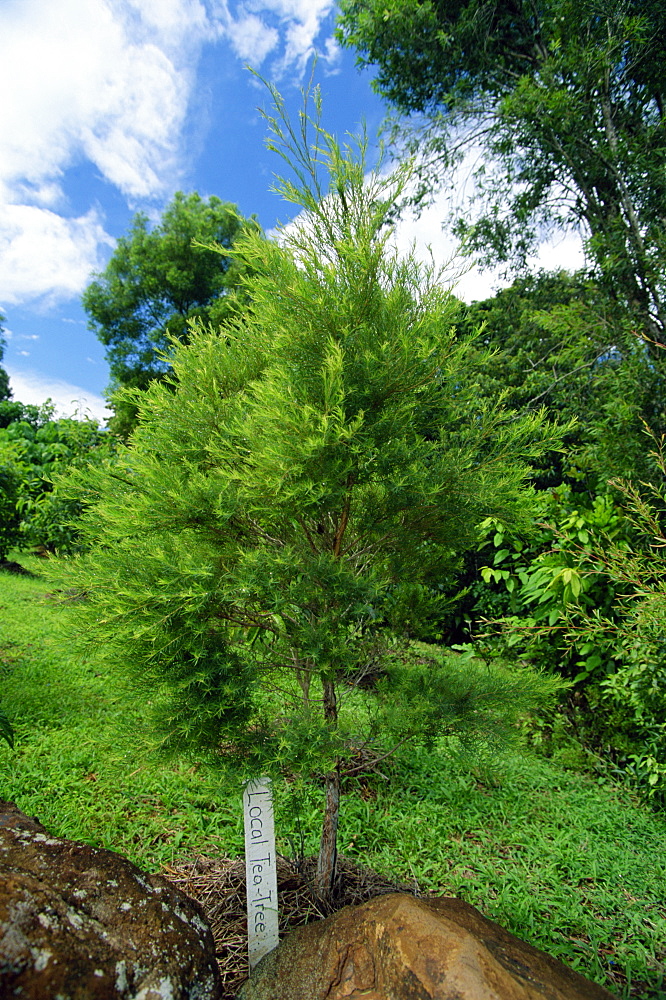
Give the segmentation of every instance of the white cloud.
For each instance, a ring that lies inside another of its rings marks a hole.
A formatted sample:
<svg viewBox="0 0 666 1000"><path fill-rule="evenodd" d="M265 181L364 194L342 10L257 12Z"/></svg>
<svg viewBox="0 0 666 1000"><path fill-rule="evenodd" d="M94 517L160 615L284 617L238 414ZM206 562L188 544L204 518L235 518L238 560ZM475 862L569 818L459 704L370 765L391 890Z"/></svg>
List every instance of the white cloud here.
<svg viewBox="0 0 666 1000"><path fill-rule="evenodd" d="M209 28L206 7L198 0L129 0L130 6L134 9L140 20L148 29L155 30L163 41L171 46L180 48L187 43L187 36L208 34Z"/></svg>
<svg viewBox="0 0 666 1000"><path fill-rule="evenodd" d="M267 55L277 47L279 40L279 34L276 29L267 25L256 15L250 14L230 22L227 34L232 47L237 55L243 60L259 66L263 63Z"/></svg>
<svg viewBox="0 0 666 1000"><path fill-rule="evenodd" d="M203 32L202 7L173 0L164 7L169 17L156 18L157 3L142 0L129 6L117 0L24 0L22 4L8 5L0 18L4 42L0 73L0 89L13 97L0 105L0 133L3 142L0 178L10 184L17 180L33 184L38 196L46 191L51 202L58 192L54 184L77 155L86 154L107 178L128 195L141 196L158 191L165 184L164 157L169 161L185 115L191 79L187 45L175 46L172 37L180 15L180 32L185 31L185 13L190 10L190 35Z"/></svg>
<svg viewBox="0 0 666 1000"><path fill-rule="evenodd" d="M30 370L19 370L9 366L5 366L10 379L10 385L14 398L22 403L40 405L50 398L56 406L56 416L69 417L90 416L104 424L112 414L107 408L104 399L80 387L58 379L52 379Z"/></svg>
<svg viewBox="0 0 666 1000"><path fill-rule="evenodd" d="M28 205L0 205L0 301L9 305L46 296L50 299L62 298L78 294L86 283L92 270L100 265L100 247L113 242L106 233L96 210L92 210L84 216L74 219L62 217L49 209Z"/></svg>
<svg viewBox="0 0 666 1000"><path fill-rule="evenodd" d="M301 1L291 5L298 9L298 15L288 24L286 32L286 44L283 65L286 67L292 64L298 65L302 69L317 47L316 43L320 30L322 22L329 14L333 4L324 0L320 0L310 3ZM336 61L339 55L338 48L330 45L330 39L326 39L323 48L318 48L319 55L325 59ZM291 6L285 3L277 6Z"/></svg>
<svg viewBox="0 0 666 1000"><path fill-rule="evenodd" d="M181 164L179 140L189 101L200 46L213 32L200 0L31 0L0 4L0 30L4 42L0 72L0 158L0 296L7 302L26 301L46 294L55 298L79 294L99 260L99 249L110 241L94 208L78 218L69 218L61 184L68 167L87 159L103 177L130 199L162 196L175 186Z"/></svg>
<svg viewBox="0 0 666 1000"><path fill-rule="evenodd" d="M271 57L270 73L276 78L290 70L299 77L315 48L331 69L339 54L332 37L335 0L50 0L7 0L0 4L0 31L3 41L0 82L0 184L0 298L11 304L45 296L54 299L80 294L92 270L101 265L101 249L110 242L100 213L94 208L72 219L62 188L67 169L87 160L129 200L162 198L176 187L187 155L180 142L202 45L225 37L240 60L259 66Z"/></svg>
<svg viewBox="0 0 666 1000"><path fill-rule="evenodd" d="M270 54L274 56L270 70L273 77L278 78L292 71L299 78L315 51L332 68L338 60L340 52L332 37L332 15L335 8L335 0L248 0L232 4L225 0L218 4L218 16L222 32L238 56L258 69ZM328 36L321 38L323 30L328 30Z"/></svg>

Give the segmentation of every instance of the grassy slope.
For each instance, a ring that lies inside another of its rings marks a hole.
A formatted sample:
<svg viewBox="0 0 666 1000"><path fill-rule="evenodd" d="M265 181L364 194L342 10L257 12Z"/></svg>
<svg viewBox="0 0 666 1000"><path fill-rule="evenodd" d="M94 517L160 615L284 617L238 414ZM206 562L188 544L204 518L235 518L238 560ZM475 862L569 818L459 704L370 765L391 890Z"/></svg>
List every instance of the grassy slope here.
<svg viewBox="0 0 666 1000"><path fill-rule="evenodd" d="M351 784L343 804L341 847L350 856L401 880L416 880L422 888L459 895L523 938L557 956L622 997L666 998L663 970L666 953L666 822L632 802L624 792L531 757L516 756L502 762L494 782L481 781L442 755L424 754L395 762L391 781ZM57 834L118 850L149 870L193 851L235 856L243 850L239 781L232 771L184 762L154 762L137 750L132 736L142 728L142 703L122 679L99 660L72 650L59 632L59 609L43 581L0 575L0 701L16 728L16 751L0 746L0 797L10 799ZM317 794L278 789L277 815L283 853L295 842L308 854L316 849L319 806Z"/></svg>

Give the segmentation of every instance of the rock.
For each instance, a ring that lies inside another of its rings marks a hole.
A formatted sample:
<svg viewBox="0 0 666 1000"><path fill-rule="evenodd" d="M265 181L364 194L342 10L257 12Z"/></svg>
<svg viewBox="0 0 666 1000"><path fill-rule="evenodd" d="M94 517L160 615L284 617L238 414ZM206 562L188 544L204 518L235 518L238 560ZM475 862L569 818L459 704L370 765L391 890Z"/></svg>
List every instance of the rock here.
<svg viewBox="0 0 666 1000"><path fill-rule="evenodd" d="M147 874L116 853L55 837L11 804L0 802L0 997L27 1000L121 1000L217 1000L221 995L220 976L211 932L199 905L158 876Z"/></svg>
<svg viewBox="0 0 666 1000"><path fill-rule="evenodd" d="M378 1000L612 1000L611 995L546 954L516 938L463 901L455 898L417 899L405 894L392 894L376 898L359 906L347 907L327 919L296 930L260 962L239 993L238 1000Z"/></svg>

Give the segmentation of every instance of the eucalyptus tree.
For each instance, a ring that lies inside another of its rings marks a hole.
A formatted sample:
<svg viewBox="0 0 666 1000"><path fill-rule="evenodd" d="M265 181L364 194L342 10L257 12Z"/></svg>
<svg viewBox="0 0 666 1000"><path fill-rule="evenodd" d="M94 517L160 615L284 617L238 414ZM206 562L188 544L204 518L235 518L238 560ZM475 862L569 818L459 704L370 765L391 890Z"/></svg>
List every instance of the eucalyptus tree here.
<svg viewBox="0 0 666 1000"><path fill-rule="evenodd" d="M114 648L162 708L169 743L210 745L256 769L308 774L323 784L325 803L317 880L321 892L330 892L334 875L341 776L359 750L375 760L410 738L433 739L448 727L482 731L484 740L515 721L516 712L552 691L552 684L527 670L507 672L460 666L426 647L419 652L398 641L432 636L457 553L476 540L478 524L489 515L509 524L529 518L533 497L524 484L530 458L559 439L539 413L517 418L477 393L477 373L488 359L472 340L458 338L451 324L459 306L432 270L392 249L391 211L410 174L405 166L390 177L366 172L364 146L341 146L306 109L293 126L276 91L274 114L269 115L270 145L291 166L293 179L278 181L278 191L304 212L272 241L254 229L243 233L230 253L239 265L248 305L216 330L195 325L186 344L174 344L171 373L142 392L126 395L139 407L139 424L129 443L106 468L77 472L68 487L87 507L81 527L91 552L70 564L71 578L86 598L69 606L91 638ZM369 663L381 662L380 680L367 692L359 682Z"/></svg>
<svg viewBox="0 0 666 1000"><path fill-rule="evenodd" d="M660 345L666 344L664 257L666 249L666 148L664 72L666 57L666 8L660 0L426 0L342 0L338 35L344 44L357 48L360 64L377 66L376 89L404 116L399 132L422 155L421 197L455 177L455 167L469 149L482 147L475 175L480 209L474 219L468 204L456 223L485 262L507 261L521 267L534 245L553 224L581 230L598 277L633 317L639 333Z"/></svg>

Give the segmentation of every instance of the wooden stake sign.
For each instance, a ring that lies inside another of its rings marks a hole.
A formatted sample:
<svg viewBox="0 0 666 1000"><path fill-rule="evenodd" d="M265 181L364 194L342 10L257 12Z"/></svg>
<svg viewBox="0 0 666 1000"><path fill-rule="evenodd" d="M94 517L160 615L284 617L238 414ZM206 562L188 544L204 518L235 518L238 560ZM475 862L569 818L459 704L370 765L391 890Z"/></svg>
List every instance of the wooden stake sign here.
<svg viewBox="0 0 666 1000"><path fill-rule="evenodd" d="M263 956L275 948L278 943L277 877L272 792L270 778L262 777L246 785L243 798L244 810L249 965L251 971Z"/></svg>

